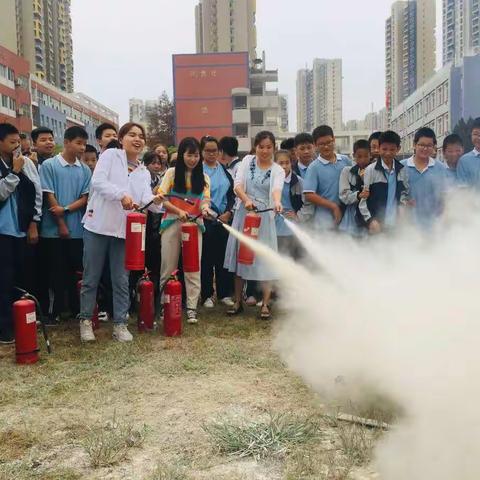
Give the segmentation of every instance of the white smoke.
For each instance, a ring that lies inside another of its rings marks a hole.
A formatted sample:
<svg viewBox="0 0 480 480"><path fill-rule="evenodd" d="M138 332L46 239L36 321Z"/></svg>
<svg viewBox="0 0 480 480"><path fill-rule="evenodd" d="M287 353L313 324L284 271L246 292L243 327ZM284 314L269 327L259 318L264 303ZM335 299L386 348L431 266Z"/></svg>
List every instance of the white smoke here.
<svg viewBox="0 0 480 480"><path fill-rule="evenodd" d="M449 207L438 231L428 236L421 236L410 227L395 235L355 241L338 235L320 237L314 245L315 262L308 261L305 268L262 249L264 255L270 258L280 273L284 303L288 314L280 325L275 346L291 368L302 376L308 384L319 391L325 392L334 385L334 379L340 375L346 378L348 386L367 385L390 397L403 408L405 415L397 426L387 434L377 449L376 466L383 480L478 480L480 476L480 457L477 453L480 442L480 210L478 199L463 195L449 199ZM314 263L323 267L317 270Z"/></svg>

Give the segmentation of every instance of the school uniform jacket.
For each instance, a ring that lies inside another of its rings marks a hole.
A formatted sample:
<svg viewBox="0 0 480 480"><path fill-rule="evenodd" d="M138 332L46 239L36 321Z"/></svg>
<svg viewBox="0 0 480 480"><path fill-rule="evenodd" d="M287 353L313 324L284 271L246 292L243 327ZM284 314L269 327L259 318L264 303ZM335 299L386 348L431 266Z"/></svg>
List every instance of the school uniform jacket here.
<svg viewBox="0 0 480 480"><path fill-rule="evenodd" d="M368 188L370 193L368 199L361 199L359 205L359 209L364 221L368 224L374 219L382 223L384 222L387 202L388 190L388 185L387 174L382 165L382 160L378 159L375 163L370 164L367 168L364 177L364 186ZM402 164L395 159L394 162L394 173L396 177L396 198L397 204L406 205L409 198L408 176L406 170Z"/></svg>

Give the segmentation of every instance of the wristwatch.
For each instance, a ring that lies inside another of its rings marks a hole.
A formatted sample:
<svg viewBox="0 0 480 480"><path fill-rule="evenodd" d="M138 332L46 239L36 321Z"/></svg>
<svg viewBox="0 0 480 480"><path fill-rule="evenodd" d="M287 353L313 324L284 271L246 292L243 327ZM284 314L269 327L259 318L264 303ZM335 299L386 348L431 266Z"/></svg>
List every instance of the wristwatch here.
<svg viewBox="0 0 480 480"><path fill-rule="evenodd" d="M69 206L65 206L64 209L64 213L69 213L70 211L70 210Z"/></svg>

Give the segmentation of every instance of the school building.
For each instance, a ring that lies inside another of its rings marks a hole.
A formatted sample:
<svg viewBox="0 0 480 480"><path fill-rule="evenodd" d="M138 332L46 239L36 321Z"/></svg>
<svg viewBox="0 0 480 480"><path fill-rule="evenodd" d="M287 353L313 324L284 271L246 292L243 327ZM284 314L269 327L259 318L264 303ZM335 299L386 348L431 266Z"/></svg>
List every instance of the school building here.
<svg viewBox="0 0 480 480"><path fill-rule="evenodd" d="M456 65L452 63L448 64L441 69L423 85L393 110L391 118L391 128L399 133L402 139L402 154L408 154L413 152L413 140L416 130L426 125L436 131L439 146L446 136L451 133L462 117L466 121L470 118L480 117L480 96L478 92L478 80L480 76L480 55L464 57L462 62Z"/></svg>

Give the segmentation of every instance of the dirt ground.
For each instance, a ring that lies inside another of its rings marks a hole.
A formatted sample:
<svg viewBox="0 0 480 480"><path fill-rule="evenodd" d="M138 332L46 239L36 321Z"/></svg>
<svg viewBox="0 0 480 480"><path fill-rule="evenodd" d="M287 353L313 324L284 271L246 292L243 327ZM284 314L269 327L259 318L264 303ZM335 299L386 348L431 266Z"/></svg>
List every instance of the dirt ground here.
<svg viewBox="0 0 480 480"><path fill-rule="evenodd" d="M16 366L13 347L0 347L0 480L40 479L45 480L101 479L164 480L200 479L229 480L374 479L375 475L369 470L367 458L352 458L345 435L347 431L334 422L325 422L324 415L329 407L298 378L287 369L271 348L273 322L259 321L254 310L244 316L229 320L220 308L211 311L203 311L198 325L185 327L184 336L174 339L166 339L158 333L137 335L131 344L118 344L111 340L111 324L102 324L95 344L81 345L76 324L72 322L50 330L54 352L49 357L42 346L41 361L34 366ZM272 413L277 414L288 413L317 419L322 422L318 435L314 440L289 450L285 455L259 459L222 454L203 428L212 421L229 418L256 419ZM108 432L118 425L125 427L134 436L123 456L109 466L95 466L93 457L110 451ZM361 432L361 444L371 434Z"/></svg>

